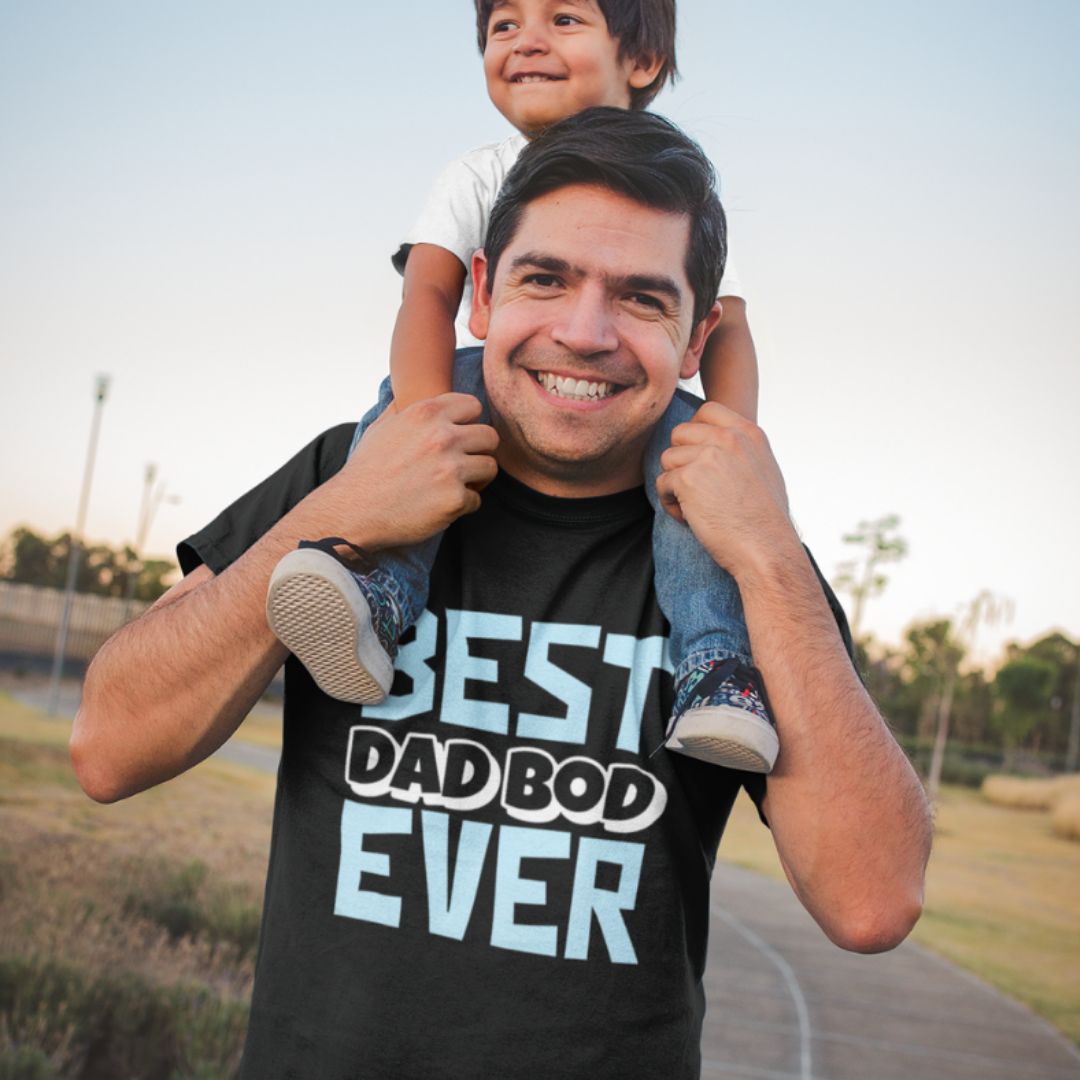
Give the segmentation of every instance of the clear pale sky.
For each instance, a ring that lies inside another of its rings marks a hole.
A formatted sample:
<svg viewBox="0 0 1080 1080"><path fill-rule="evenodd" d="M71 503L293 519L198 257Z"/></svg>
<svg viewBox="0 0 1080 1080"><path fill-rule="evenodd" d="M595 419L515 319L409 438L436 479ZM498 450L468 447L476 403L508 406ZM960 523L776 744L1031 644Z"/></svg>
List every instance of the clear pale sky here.
<svg viewBox="0 0 1080 1080"><path fill-rule="evenodd" d="M74 525L98 371L112 375L87 525L88 538L116 543L135 537L145 463L155 462L180 504L161 504L147 547L164 554L328 425L360 417L384 372L400 284L388 261L438 172L454 156L511 131L486 98L469 2L456 0L376 5L330 0L147 4L124 0L9 0L0 7L0 361L2 372L0 535L22 522L50 534ZM761 420L785 471L797 524L828 575L848 553L839 538L861 520L897 512L911 552L867 611L865 627L894 642L911 619L950 614L984 588L1015 601L1012 626L982 633L983 650L1057 628L1080 637L1080 329L1080 63L1080 5L1064 0L919 0L892 6L844 0L679 0L680 83L655 104L700 141L717 165L762 370Z"/></svg>

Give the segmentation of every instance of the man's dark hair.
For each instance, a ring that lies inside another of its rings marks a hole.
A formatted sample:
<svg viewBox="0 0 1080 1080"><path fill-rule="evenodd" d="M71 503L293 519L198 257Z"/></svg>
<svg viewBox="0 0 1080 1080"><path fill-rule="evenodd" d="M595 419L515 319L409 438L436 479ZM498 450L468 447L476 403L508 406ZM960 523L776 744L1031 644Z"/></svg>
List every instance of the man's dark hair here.
<svg viewBox="0 0 1080 1080"><path fill-rule="evenodd" d="M695 297L694 326L704 319L716 301L726 256L726 221L716 190L716 172L700 147L673 124L660 116L603 106L589 108L551 127L527 145L507 176L490 216L484 250L487 263L487 287L490 294L499 258L513 238L526 205L549 192L571 185L594 185L625 196L651 208L689 216L691 229L684 271Z"/></svg>
<svg viewBox="0 0 1080 1080"><path fill-rule="evenodd" d="M678 75L675 51L676 23L675 0L597 0L598 6L604 16L610 36L618 42L618 60L639 60L649 56L662 59L662 65L655 79L646 88L630 88L630 108L636 110L645 109L668 81L674 82ZM486 47L490 19L497 0L474 0L477 18L478 42L482 55Z"/></svg>

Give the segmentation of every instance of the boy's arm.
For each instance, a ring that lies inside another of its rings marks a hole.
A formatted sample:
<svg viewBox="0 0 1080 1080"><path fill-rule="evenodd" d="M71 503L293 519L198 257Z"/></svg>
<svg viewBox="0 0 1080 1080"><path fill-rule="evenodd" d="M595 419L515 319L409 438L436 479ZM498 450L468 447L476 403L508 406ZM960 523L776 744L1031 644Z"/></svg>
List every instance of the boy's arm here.
<svg viewBox="0 0 1080 1080"><path fill-rule="evenodd" d="M721 298L722 317L706 343L700 366L701 379L707 400L716 401L754 423L757 419L758 389L758 371L756 353L746 315L746 303L741 297L727 296Z"/></svg>
<svg viewBox="0 0 1080 1080"><path fill-rule="evenodd" d="M421 400L426 400L452 391L453 369L456 338L454 325L465 282L465 268L457 256L437 245L420 243L413 246L409 253L404 272L403 298L396 322L391 345L390 368L394 399L393 411L397 412Z"/></svg>

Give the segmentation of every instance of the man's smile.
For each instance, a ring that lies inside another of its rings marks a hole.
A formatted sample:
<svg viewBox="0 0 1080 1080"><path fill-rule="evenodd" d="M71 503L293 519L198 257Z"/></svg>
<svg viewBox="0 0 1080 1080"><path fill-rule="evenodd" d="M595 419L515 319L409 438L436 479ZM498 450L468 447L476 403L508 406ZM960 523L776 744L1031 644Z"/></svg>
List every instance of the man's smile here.
<svg viewBox="0 0 1080 1080"><path fill-rule="evenodd" d="M577 401L598 401L612 396L619 388L616 384L605 381L593 381L539 371L533 373L537 381L545 390L560 398Z"/></svg>

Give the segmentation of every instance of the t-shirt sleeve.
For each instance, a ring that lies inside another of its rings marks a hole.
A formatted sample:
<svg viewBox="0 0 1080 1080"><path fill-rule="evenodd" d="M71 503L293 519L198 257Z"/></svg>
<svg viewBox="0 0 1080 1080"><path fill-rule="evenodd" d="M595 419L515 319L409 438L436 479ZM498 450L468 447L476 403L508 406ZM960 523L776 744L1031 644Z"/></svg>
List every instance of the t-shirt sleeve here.
<svg viewBox="0 0 1080 1080"><path fill-rule="evenodd" d="M438 178L431 190L419 219L408 233L392 260L394 267L403 274L409 251L414 244L421 243L437 245L457 256L468 271L473 253L483 244L489 214L496 192L492 192L486 177L474 166L473 155L466 155L451 163Z"/></svg>
<svg viewBox="0 0 1080 1080"><path fill-rule="evenodd" d="M281 468L237 500L208 525L177 545L178 561L185 576L200 565L206 565L216 576L235 561L308 494L336 473L346 461L356 425L342 424L327 431L310 443Z"/></svg>
<svg viewBox="0 0 1080 1080"><path fill-rule="evenodd" d="M745 299L743 284L734 263L729 259L725 262L725 267L718 291L718 298L731 297Z"/></svg>

